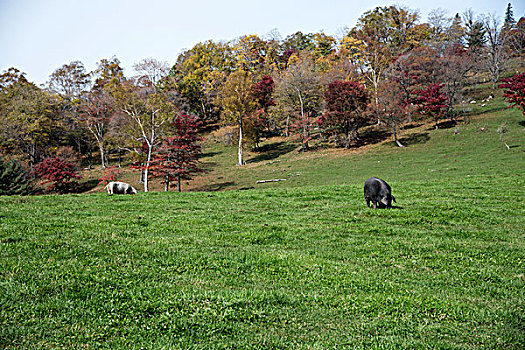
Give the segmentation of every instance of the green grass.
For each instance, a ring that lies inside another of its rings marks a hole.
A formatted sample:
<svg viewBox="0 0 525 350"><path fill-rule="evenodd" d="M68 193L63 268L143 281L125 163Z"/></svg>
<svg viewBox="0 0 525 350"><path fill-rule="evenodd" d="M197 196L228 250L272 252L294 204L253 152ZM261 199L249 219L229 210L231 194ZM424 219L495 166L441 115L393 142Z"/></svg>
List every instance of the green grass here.
<svg viewBox="0 0 525 350"><path fill-rule="evenodd" d="M521 349L525 347L525 244L524 129L519 112L483 114L460 126L457 136L452 129L434 131L425 126L405 131L404 136L426 134L404 150L386 142L358 152L323 149L310 153L284 152L272 160L253 162L246 167L221 167L235 152L217 145L208 148L209 156L205 158L216 183L235 182L225 188L261 187L255 190L239 191L170 193L140 193L135 196L108 196L102 193L78 195L20 197L0 197L0 348L295 348L396 348ZM383 177L391 184L400 208L376 211L366 208L362 192L363 181L370 176ZM504 147L495 130L507 119L511 131L506 137L510 150ZM256 185L254 180L281 177L288 181Z"/></svg>

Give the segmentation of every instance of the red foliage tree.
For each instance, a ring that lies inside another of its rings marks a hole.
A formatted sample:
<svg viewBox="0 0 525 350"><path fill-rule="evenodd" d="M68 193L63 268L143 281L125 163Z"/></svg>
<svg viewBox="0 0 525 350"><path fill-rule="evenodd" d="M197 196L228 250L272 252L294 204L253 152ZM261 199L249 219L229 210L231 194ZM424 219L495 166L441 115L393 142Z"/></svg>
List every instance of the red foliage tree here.
<svg viewBox="0 0 525 350"><path fill-rule="evenodd" d="M77 173L73 164L65 161L58 157L49 157L35 166L35 175L45 180L41 184L50 184L47 189L60 193L64 193L70 191L75 179L79 179L83 177Z"/></svg>
<svg viewBox="0 0 525 350"><path fill-rule="evenodd" d="M273 92L274 88L274 82L272 76L264 76L259 82L252 85L252 94L259 106L259 107L267 111L270 106L275 106L275 103L272 97Z"/></svg>
<svg viewBox="0 0 525 350"><path fill-rule="evenodd" d="M366 120L364 113L369 100L369 97L363 85L359 83L353 82L334 81L328 85L327 90L324 95L326 102L326 111L318 120L318 124L325 128L334 128L344 133L346 137L345 147L349 149L351 139L357 139L358 135L357 131L359 127L365 124Z"/></svg>
<svg viewBox="0 0 525 350"><path fill-rule="evenodd" d="M504 96L507 101L512 104L509 107L514 107L516 106L521 109L525 117L525 73L520 74L516 74L509 78L503 79L501 84L499 86L500 89L504 89Z"/></svg>
<svg viewBox="0 0 525 350"><path fill-rule="evenodd" d="M198 143L201 138L197 135L198 123L197 118L184 114L180 114L174 120L172 124L174 131L174 136L164 138L161 145L154 154L152 158L151 171L154 177L164 177L165 191L169 190L171 181L176 180L178 192L181 192L181 178L190 179L192 174L202 171L198 166L198 157L201 151L201 147Z"/></svg>
<svg viewBox="0 0 525 350"><path fill-rule="evenodd" d="M423 89L416 92L417 96L415 100L415 103L419 112L423 114L427 114L432 116L435 121L435 128L438 129L438 121L445 115L447 107L447 102L448 100L445 94L441 92L441 88L445 85L443 84L429 84L428 89Z"/></svg>
<svg viewBox="0 0 525 350"><path fill-rule="evenodd" d="M102 184L106 185L110 182L114 181L118 181L118 177L120 177L120 171L117 166L112 166L110 167L106 167L104 171L104 175L103 176L99 178L99 182L98 185Z"/></svg>

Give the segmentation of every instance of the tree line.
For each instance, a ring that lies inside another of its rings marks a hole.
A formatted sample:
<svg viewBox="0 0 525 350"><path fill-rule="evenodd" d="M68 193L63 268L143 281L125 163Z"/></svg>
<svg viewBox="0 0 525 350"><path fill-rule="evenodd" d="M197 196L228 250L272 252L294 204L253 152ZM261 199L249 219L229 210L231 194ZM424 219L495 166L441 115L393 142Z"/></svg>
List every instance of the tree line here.
<svg viewBox="0 0 525 350"><path fill-rule="evenodd" d="M180 181L199 171L200 133L225 124L236 128L231 137L238 142L238 165L244 165L243 148L257 148L262 138L269 135L297 136L303 151L308 151L314 131L337 146L349 148L360 141L359 129L366 125L381 124L390 126L397 146L403 147L398 135L401 126L418 118L431 118L438 129L441 118L454 118L465 84L476 77L487 76L495 90L510 58L523 58L525 45L525 17L515 21L510 3L501 22L495 15L476 15L472 10L450 17L441 9L431 11L427 22L421 22L419 13L400 6L378 7L363 14L354 26L337 39L322 32L305 34L299 31L284 38L275 30L265 36L245 35L228 42L206 40L180 54L173 66L153 58L145 59L133 66L136 76L126 76L118 58L101 59L94 71L87 72L82 62L75 61L56 68L43 88L27 81L24 73L13 67L0 74L0 155L21 164L33 178L47 178L55 190L65 191L68 183L76 177L74 172L55 179L61 168L71 170L68 164L79 165L82 159L90 167L96 162L106 170L109 156L117 160L120 168L123 155L140 171L145 192L151 176L164 178L166 191L176 181L180 191ZM4 169L20 168L0 159Z"/></svg>

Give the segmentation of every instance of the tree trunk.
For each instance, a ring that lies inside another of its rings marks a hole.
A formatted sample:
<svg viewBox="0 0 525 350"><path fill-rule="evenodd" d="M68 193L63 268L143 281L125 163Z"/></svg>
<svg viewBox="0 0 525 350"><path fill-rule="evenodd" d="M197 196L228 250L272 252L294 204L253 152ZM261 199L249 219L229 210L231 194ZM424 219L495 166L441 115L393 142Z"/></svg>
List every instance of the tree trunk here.
<svg viewBox="0 0 525 350"><path fill-rule="evenodd" d="M144 170L144 192L148 192L149 188L148 178L149 167L151 162L152 148L151 144L148 148L148 152Z"/></svg>
<svg viewBox="0 0 525 350"><path fill-rule="evenodd" d="M238 165L241 166L245 164L243 158L243 148L242 150L243 135L242 118L239 118L239 135L238 154Z"/></svg>
<svg viewBox="0 0 525 350"><path fill-rule="evenodd" d="M179 172L177 175L177 191L180 192L181 192L181 176Z"/></svg>
<svg viewBox="0 0 525 350"><path fill-rule="evenodd" d="M393 125L393 132L395 141L399 148L400 147L404 147L406 146L402 145L398 139L397 134L397 130L395 122Z"/></svg>
<svg viewBox="0 0 525 350"><path fill-rule="evenodd" d="M121 149L119 146L118 151L118 167L121 168Z"/></svg>
<svg viewBox="0 0 525 350"><path fill-rule="evenodd" d="M105 169L106 167L106 161L105 156L106 158L104 147L102 143L97 141L101 158L101 165L102 169Z"/></svg>
<svg viewBox="0 0 525 350"><path fill-rule="evenodd" d="M90 141L88 151L88 169L92 169L92 146Z"/></svg>
<svg viewBox="0 0 525 350"><path fill-rule="evenodd" d="M169 173L170 172L166 171L165 180L165 185L164 190L165 192L169 191Z"/></svg>
<svg viewBox="0 0 525 350"><path fill-rule="evenodd" d="M345 142L345 148L348 149L350 148L350 135L349 128L345 128L345 133L346 137Z"/></svg>

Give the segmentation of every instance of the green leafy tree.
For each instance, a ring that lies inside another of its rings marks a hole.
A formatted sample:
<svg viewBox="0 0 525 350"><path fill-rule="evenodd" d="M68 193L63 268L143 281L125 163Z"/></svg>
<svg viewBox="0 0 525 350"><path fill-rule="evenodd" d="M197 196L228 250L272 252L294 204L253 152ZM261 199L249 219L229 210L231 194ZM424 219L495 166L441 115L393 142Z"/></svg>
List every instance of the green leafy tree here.
<svg viewBox="0 0 525 350"><path fill-rule="evenodd" d="M47 92L26 80L23 74L17 77L13 77L14 70L10 70L0 77L3 86L0 92L0 117L2 121L2 127L0 131L0 144L18 159L28 163L31 170L41 157L47 153L52 146L57 145L57 140L53 136L58 126L56 117L59 113L56 100Z"/></svg>
<svg viewBox="0 0 525 350"><path fill-rule="evenodd" d="M82 102L84 94L89 90L91 83L91 74L86 71L82 62L78 61L74 61L58 68L50 75L48 83L48 90L52 92L58 103L60 124L60 142L63 144L74 146L79 154L88 153L91 148L91 141L87 135L89 132L79 121L79 109Z"/></svg>

